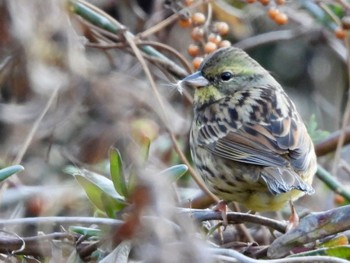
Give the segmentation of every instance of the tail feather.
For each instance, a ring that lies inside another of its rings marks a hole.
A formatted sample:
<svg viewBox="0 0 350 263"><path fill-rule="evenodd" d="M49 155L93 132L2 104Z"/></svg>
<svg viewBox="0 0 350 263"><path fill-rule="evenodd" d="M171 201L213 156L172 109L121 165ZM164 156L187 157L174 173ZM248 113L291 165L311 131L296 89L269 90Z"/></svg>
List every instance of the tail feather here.
<svg viewBox="0 0 350 263"><path fill-rule="evenodd" d="M279 194L288 192L294 189L304 192L309 195L313 194L314 190L311 185L303 181L299 175L293 171L288 169L276 167L265 167L261 173L261 177L266 184L269 190L274 196Z"/></svg>

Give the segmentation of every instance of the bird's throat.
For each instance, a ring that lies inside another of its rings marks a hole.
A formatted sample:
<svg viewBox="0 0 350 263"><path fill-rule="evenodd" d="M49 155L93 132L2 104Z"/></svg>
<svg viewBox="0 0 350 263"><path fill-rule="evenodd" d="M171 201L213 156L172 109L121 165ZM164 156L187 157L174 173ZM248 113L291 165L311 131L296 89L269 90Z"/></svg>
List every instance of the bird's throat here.
<svg viewBox="0 0 350 263"><path fill-rule="evenodd" d="M213 86L209 86L198 88L196 89L194 95L194 103L195 103L197 107L201 107L201 106L210 104L223 98L224 96L218 89Z"/></svg>

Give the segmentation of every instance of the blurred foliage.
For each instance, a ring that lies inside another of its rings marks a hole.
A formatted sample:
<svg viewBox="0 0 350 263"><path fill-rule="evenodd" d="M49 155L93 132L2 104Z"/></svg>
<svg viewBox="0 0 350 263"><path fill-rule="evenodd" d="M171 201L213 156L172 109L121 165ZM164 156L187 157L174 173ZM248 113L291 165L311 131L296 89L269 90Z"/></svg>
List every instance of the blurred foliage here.
<svg viewBox="0 0 350 263"><path fill-rule="evenodd" d="M318 126L315 115L313 113L310 117L309 122L305 125L307 125L308 132L315 143L316 143L326 138L330 133L327 131L318 129Z"/></svg>

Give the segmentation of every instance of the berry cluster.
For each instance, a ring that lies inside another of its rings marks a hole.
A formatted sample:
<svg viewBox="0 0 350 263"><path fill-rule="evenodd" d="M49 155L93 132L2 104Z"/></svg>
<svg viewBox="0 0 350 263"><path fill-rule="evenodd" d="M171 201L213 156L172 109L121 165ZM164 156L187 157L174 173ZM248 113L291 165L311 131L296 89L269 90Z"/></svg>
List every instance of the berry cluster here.
<svg viewBox="0 0 350 263"><path fill-rule="evenodd" d="M207 21L207 17L201 12L196 12L190 15L180 17L179 22L180 27L192 27L191 36L194 42L188 46L188 51L189 55L193 57L192 66L193 64L194 69L198 69L202 61L204 56L212 52L221 47L226 47L231 46L230 41L221 39L223 38L221 37L229 33L229 25L225 22L218 22L210 23L210 21ZM185 4L190 1L187 0Z"/></svg>
<svg viewBox="0 0 350 263"><path fill-rule="evenodd" d="M287 23L288 21L288 16L279 9L279 6L284 5L286 1L284 0L246 0L246 3L251 4L258 2L263 5L265 6L269 6L267 13L270 19L272 19L275 23L279 25L283 25ZM343 39L347 36L347 32L350 28L350 16L346 16L341 19L341 23L338 22L340 21L335 21L340 25L336 27L332 26L335 36L339 39Z"/></svg>
<svg viewBox="0 0 350 263"><path fill-rule="evenodd" d="M258 0L262 5L266 6L270 5L271 6L268 10L268 15L275 23L279 25L283 25L287 23L288 21L288 16L277 8L277 7L285 4L285 0L276 0L272 1L268 0ZM257 0L246 0L247 3L251 4L257 2Z"/></svg>
<svg viewBox="0 0 350 263"><path fill-rule="evenodd" d="M344 16L341 20L341 26L337 27L334 31L335 35L338 39L343 39L345 38L347 34L347 30L349 30L350 28L350 16Z"/></svg>

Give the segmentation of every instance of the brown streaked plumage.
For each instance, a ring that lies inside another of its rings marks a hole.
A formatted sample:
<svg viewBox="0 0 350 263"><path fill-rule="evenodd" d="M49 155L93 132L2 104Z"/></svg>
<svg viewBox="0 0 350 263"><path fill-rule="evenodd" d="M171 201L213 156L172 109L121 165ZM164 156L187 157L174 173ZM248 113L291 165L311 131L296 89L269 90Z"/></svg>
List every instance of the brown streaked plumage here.
<svg viewBox="0 0 350 263"><path fill-rule="evenodd" d="M220 49L207 57L203 62L198 72L191 75L180 81L180 84L195 87L194 102L194 118L190 136L191 154L196 167L210 191L225 201L236 201L255 211L273 211L281 209L286 202L295 200L305 194L312 194L314 191L311 185L316 169L316 157L312 141L293 103L277 81L262 67L242 50L233 47Z"/></svg>

